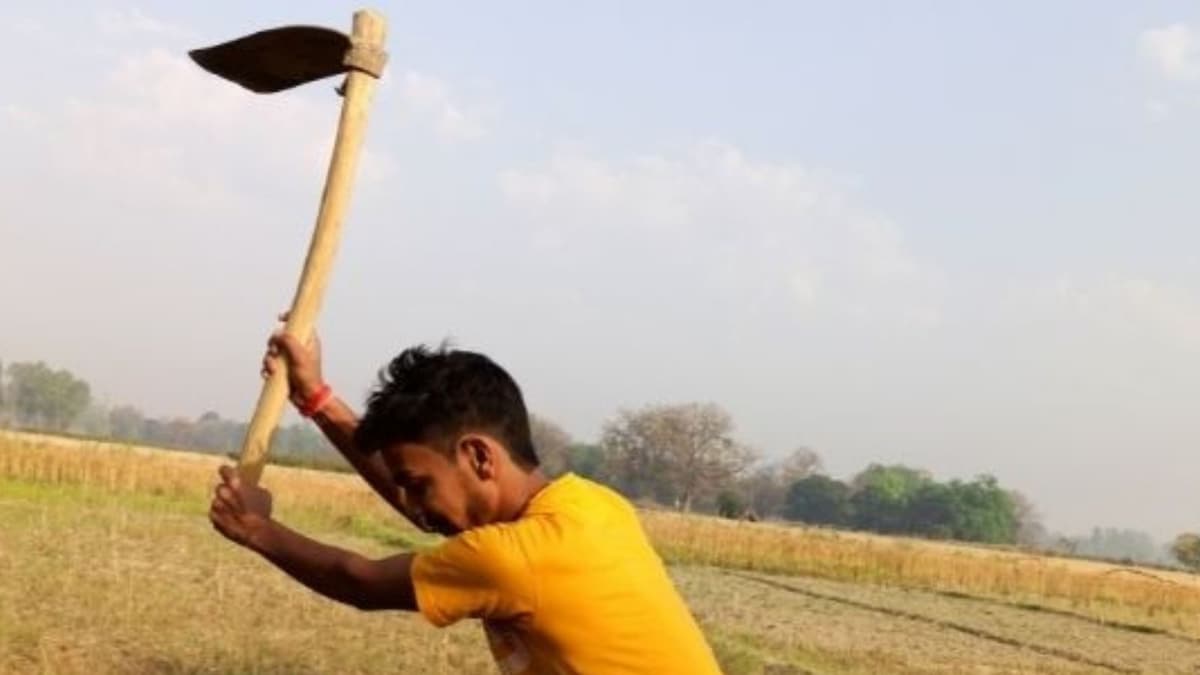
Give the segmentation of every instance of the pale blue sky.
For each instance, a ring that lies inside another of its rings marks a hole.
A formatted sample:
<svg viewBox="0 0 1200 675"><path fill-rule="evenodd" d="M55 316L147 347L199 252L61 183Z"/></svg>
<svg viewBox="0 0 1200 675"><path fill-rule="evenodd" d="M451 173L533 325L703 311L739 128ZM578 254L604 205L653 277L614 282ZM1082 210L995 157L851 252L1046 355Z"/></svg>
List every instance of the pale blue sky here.
<svg viewBox="0 0 1200 675"><path fill-rule="evenodd" d="M1200 525L1198 379L1200 375L1200 236L1194 167L1200 146L1200 12L1190 3L618 3L381 3L391 22L391 62L372 117L366 158L322 323L330 379L350 400L360 400L375 369L401 346L445 337L493 355L523 382L531 407L587 440L619 406L712 399L734 412L741 437L771 456L803 443L818 449L833 474L844 477L871 461L914 463L945 477L990 472L1034 498L1051 526L1076 531L1094 524L1141 527L1162 537ZM247 416L257 391L256 364L274 312L288 303L312 220L338 104L327 82L275 97L253 97L214 80L186 61L186 50L280 23L347 24L354 5L342 3L50 3L0 7L0 359L46 359L82 373L111 402L133 402L156 414Z"/></svg>

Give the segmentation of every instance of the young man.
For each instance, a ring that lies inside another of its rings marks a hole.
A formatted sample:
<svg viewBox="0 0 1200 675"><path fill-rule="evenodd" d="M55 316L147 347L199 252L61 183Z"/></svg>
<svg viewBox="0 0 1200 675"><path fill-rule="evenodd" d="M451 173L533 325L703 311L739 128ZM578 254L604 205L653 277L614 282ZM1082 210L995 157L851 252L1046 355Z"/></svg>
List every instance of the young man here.
<svg viewBox="0 0 1200 675"><path fill-rule="evenodd" d="M466 618L481 618L494 657L503 673L626 673L700 675L720 673L709 646L643 532L633 506L615 492L571 474L550 481L540 472L521 392L511 377L487 357L472 352L416 347L402 352L384 371L361 420L323 384L318 345L309 350L288 336L276 335L264 364L265 375L273 371L279 358L286 359L292 401L315 422L377 493L418 526L448 537L434 549L374 560L309 539L272 520L269 493L240 483L234 469L223 466L210 513L213 525L227 538L254 551L312 590L364 610L395 609L418 611L435 626L444 627Z"/></svg>

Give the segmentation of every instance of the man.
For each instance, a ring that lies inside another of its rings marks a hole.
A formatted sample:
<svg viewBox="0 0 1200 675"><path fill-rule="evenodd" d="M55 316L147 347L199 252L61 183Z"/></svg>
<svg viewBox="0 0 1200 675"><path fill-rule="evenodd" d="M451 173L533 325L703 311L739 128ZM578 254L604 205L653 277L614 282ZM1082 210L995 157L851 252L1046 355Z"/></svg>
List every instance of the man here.
<svg viewBox="0 0 1200 675"><path fill-rule="evenodd" d="M318 343L307 349L288 335L273 335L263 369L267 376L286 359L291 398L303 415L310 417L379 495L419 527L448 537L434 549L374 560L311 540L271 519L271 496L262 489L241 484L233 467L222 467L210 513L211 522L225 537L256 552L314 591L364 610L395 609L418 611L435 626L444 627L465 618L481 618L494 656L502 673L628 673L701 675L720 672L710 648L649 543L630 504L614 491L571 474L549 481L540 470L521 393L511 376L485 356L465 351L416 347L404 351L383 371L361 420L323 383Z"/></svg>

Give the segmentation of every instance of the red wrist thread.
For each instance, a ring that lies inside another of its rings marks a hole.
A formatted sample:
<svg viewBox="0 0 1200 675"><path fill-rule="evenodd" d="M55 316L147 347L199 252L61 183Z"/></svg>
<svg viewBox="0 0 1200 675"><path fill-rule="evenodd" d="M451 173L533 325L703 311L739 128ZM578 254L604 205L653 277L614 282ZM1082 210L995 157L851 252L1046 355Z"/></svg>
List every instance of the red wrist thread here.
<svg viewBox="0 0 1200 675"><path fill-rule="evenodd" d="M327 384L322 384L320 388L310 397L301 403L298 411L301 416L306 418L310 418L319 412L332 398L332 388Z"/></svg>

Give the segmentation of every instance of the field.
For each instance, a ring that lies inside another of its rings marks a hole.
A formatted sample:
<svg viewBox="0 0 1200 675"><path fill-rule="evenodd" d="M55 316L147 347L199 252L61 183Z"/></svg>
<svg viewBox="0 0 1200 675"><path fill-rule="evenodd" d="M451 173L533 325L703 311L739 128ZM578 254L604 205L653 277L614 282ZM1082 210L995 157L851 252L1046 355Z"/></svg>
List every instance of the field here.
<svg viewBox="0 0 1200 675"><path fill-rule="evenodd" d="M442 632L402 613L361 613L320 599L211 531L205 512L218 458L0 432L0 673L494 673L478 627L464 624ZM1194 673L1200 671L1200 581L1191 575L965 546L645 512L643 521L729 673ZM263 480L276 494L278 518L315 536L373 554L429 545L432 541L394 516L353 476L273 466Z"/></svg>

